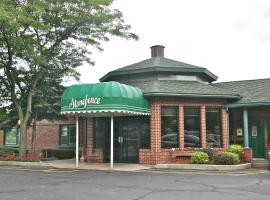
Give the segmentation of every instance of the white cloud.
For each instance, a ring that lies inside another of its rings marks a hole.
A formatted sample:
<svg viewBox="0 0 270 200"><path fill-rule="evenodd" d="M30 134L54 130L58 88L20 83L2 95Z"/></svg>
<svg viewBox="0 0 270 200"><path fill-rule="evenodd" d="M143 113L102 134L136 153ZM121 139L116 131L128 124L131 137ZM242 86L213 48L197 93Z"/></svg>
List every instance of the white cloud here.
<svg viewBox="0 0 270 200"><path fill-rule="evenodd" d="M112 38L110 42L103 45L105 52L93 52L93 60L97 61L95 67L83 66L78 70L82 73L81 82L95 82L109 71L150 57L150 51L149 47L156 44L166 45L165 56L172 59L208 68L210 71L219 76L219 81L262 78L270 77L270 61L269 57L270 39L270 1L264 0L198 0L117 0L114 5L115 8L119 8L124 13L124 17L127 23L131 24L133 31L139 34L140 38L139 42L125 40L117 38Z"/></svg>

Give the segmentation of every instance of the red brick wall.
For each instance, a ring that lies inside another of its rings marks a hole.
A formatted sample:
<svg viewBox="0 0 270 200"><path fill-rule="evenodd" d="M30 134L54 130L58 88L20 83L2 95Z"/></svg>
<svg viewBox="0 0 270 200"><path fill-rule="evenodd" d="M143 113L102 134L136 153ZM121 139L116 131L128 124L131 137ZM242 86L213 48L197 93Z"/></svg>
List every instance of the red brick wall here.
<svg viewBox="0 0 270 200"><path fill-rule="evenodd" d="M205 118L206 112L206 108L203 104L201 107L200 118L201 116L201 146L202 148L206 148L207 145L206 142L207 144L206 139L206 116Z"/></svg>
<svg viewBox="0 0 270 200"><path fill-rule="evenodd" d="M58 149L59 147L59 131L60 125L69 124L75 124L75 122L73 118L68 119L70 120L64 121L54 121L42 120L37 122L36 131L36 151L38 151L42 149ZM30 126L27 131L27 146L30 151L32 148L32 129ZM4 131L0 130L0 146L3 145L3 132Z"/></svg>
<svg viewBox="0 0 270 200"><path fill-rule="evenodd" d="M226 109L223 108L221 112L222 129L222 139L223 147L226 148L228 147L228 143L229 143L228 139L229 135L228 124L228 111L227 113Z"/></svg>
<svg viewBox="0 0 270 200"><path fill-rule="evenodd" d="M103 150L101 149L94 149L93 141L94 139L94 129L93 131L94 125L94 119L92 118L87 118L87 145L86 154L87 162L93 162L102 163L103 161Z"/></svg>
<svg viewBox="0 0 270 200"><path fill-rule="evenodd" d="M71 124L75 124L73 119L69 119L71 120L63 121L52 121L44 120L37 122L36 137L36 150L38 151L42 149L58 149L59 147L59 139L60 129L60 125ZM28 131L28 149L32 150L32 128L29 128Z"/></svg>
<svg viewBox="0 0 270 200"><path fill-rule="evenodd" d="M201 134L202 140L201 147L204 148L206 147L206 127L205 110L206 106L213 106L222 108L221 114L222 128L222 134L223 148L226 148L228 144L228 128L227 112L223 107L226 102L222 100L204 99L205 100L195 99L171 98L152 98L151 101L151 149L141 149L139 152L139 163L144 164L172 163L187 163L191 162L187 158L179 159L172 158L171 153L171 149L161 149L161 106L179 106L179 147L181 151L190 151L190 148L184 148L184 111L183 106L199 106L201 109Z"/></svg>

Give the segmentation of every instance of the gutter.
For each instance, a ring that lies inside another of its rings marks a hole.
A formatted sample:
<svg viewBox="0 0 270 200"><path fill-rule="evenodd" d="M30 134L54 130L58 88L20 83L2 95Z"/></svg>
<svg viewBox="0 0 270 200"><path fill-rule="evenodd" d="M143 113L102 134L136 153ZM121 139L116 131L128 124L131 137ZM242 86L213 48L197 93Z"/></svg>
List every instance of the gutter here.
<svg viewBox="0 0 270 200"><path fill-rule="evenodd" d="M178 93L161 93L153 92L149 92L147 93L143 93L145 97L150 96L168 96L185 97L197 97L212 98L216 98L233 99L239 100L242 98L238 95L230 95L214 94L213 95L207 94L191 94L185 93L187 94L183 93L184 94Z"/></svg>
<svg viewBox="0 0 270 200"><path fill-rule="evenodd" d="M230 108L235 108L246 107L250 107L265 106L270 106L270 102L258 102L256 103L235 103L234 105L234 103L226 105L225 107Z"/></svg>
<svg viewBox="0 0 270 200"><path fill-rule="evenodd" d="M182 68L172 67L166 67L152 66L154 67L149 67L141 69L137 69L118 71L112 71L108 73L104 76L99 79L102 82L108 78L112 76L123 75L136 74L140 73L155 72L175 72L192 73L204 73L209 76L208 77L210 80L210 82L216 81L218 77L209 71L205 68L199 68L201 67L195 68L188 68L180 67Z"/></svg>

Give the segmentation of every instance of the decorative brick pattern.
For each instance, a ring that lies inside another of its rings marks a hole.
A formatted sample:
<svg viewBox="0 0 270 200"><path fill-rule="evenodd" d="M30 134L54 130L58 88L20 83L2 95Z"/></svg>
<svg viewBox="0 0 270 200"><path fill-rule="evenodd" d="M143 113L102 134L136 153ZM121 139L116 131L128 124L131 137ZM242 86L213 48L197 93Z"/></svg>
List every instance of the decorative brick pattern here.
<svg viewBox="0 0 270 200"><path fill-rule="evenodd" d="M206 142L207 144L206 139L206 109L204 105L202 105L200 110L201 112L200 111L201 123L201 146L202 148L206 148L207 145Z"/></svg>
<svg viewBox="0 0 270 200"><path fill-rule="evenodd" d="M222 131L222 139L223 147L226 148L228 147L228 134L229 136L228 129L228 116L227 112L225 108L222 108L221 111Z"/></svg>
<svg viewBox="0 0 270 200"><path fill-rule="evenodd" d="M181 104L179 107L179 130L180 134L179 132L180 135L179 140L180 140L179 142L179 146L180 148L184 148L184 108Z"/></svg>
<svg viewBox="0 0 270 200"><path fill-rule="evenodd" d="M190 159L187 157L179 158L175 158L171 155L172 149L161 149L161 106L179 106L179 147L181 151L194 151L194 148L184 148L184 106L192 106L201 108L201 137L202 141L201 146L202 148L206 147L206 107L221 107L222 109L221 115L222 119L222 130L223 148L218 148L219 151L223 151L228 145L228 140L227 142L228 134L228 128L227 112L223 107L226 102L223 100L203 99L205 100L198 99L176 98L152 98L151 101L151 149L140 149L139 154L139 163L144 164L172 163L190 163Z"/></svg>
<svg viewBox="0 0 270 200"><path fill-rule="evenodd" d="M156 99L152 102L151 107L151 114L150 123L151 131L150 129L151 139L151 149L153 153L155 163L158 162L160 154L159 156L158 153L161 148L161 111L160 104L157 103Z"/></svg>

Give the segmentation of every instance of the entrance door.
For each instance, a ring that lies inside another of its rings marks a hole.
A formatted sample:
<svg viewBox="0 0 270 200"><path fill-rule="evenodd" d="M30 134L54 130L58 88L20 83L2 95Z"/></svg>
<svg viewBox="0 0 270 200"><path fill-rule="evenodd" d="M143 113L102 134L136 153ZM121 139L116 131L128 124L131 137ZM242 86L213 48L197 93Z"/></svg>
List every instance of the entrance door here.
<svg viewBox="0 0 270 200"><path fill-rule="evenodd" d="M260 119L251 119L250 121L249 119L249 124L250 146L252 147L253 151L253 157L256 158L265 158L265 151L264 132L264 120Z"/></svg>
<svg viewBox="0 0 270 200"><path fill-rule="evenodd" d="M149 148L150 144L150 126L149 117L139 116L141 117L115 117L114 120L114 162L123 163L138 163L139 157L139 148ZM104 158L105 162L109 162L110 158L110 132L106 133L105 146L104 150L105 154Z"/></svg>

